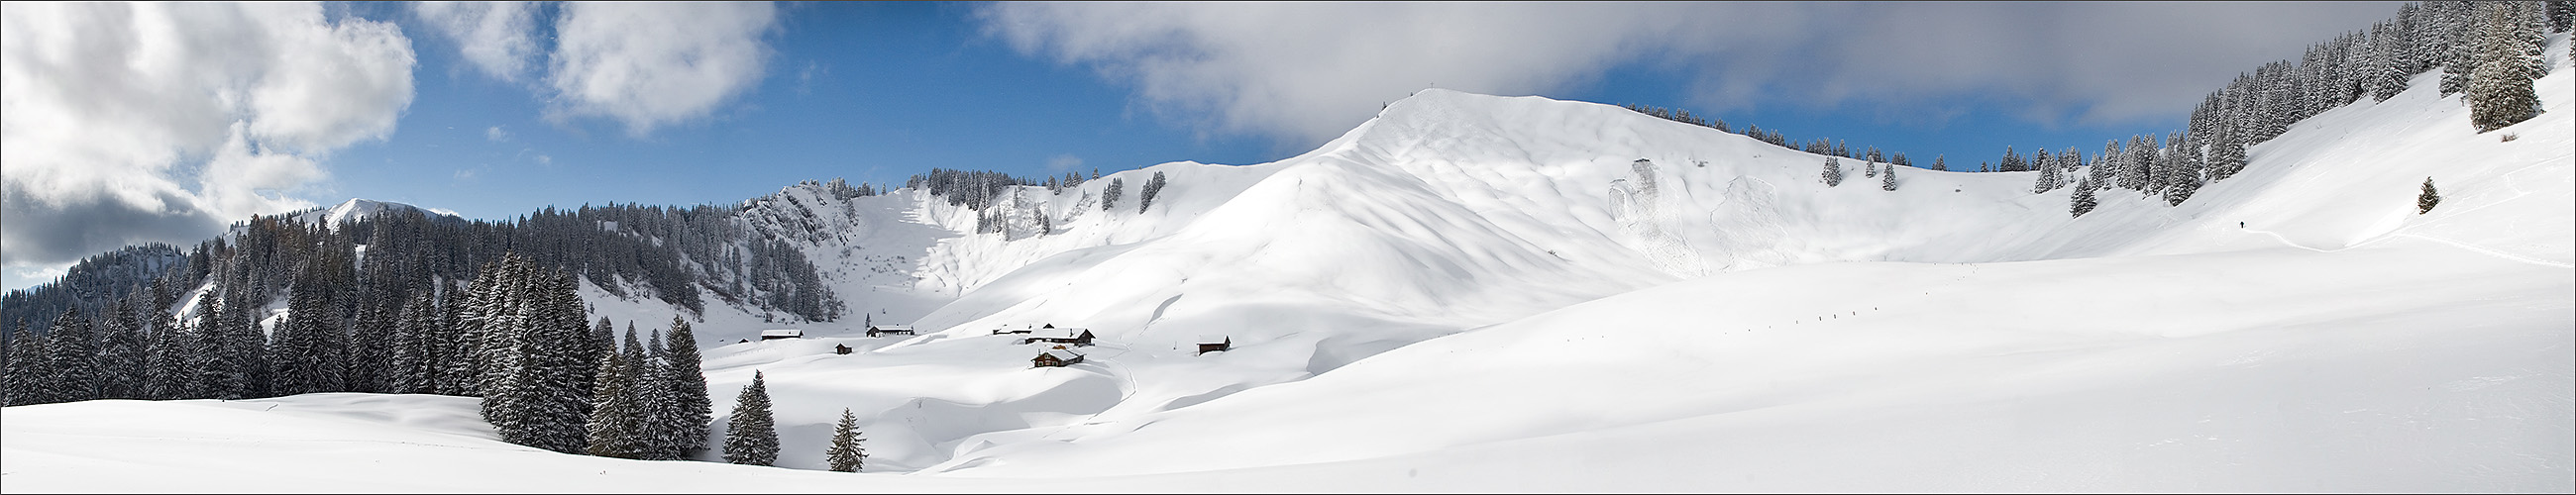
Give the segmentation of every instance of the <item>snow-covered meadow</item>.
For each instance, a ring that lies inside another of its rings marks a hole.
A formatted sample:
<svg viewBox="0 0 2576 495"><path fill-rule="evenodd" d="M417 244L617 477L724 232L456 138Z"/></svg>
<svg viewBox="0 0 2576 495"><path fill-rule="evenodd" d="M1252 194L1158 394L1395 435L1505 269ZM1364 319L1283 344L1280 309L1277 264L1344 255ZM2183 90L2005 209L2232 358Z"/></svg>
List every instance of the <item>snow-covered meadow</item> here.
<svg viewBox="0 0 2576 495"><path fill-rule="evenodd" d="M2329 110L2250 150L2253 165L2177 207L2113 189L2094 213L2069 219L2067 189L2031 194L2032 174L1902 170L1894 192L1852 170L1839 188L1818 181L1822 157L1599 104L1426 90L1311 153L1265 165L1227 166L1179 162L1120 172L1060 193L1025 191L1058 232L973 234L974 214L913 190L841 201L800 186L751 203L798 237L846 300L878 323L917 323L922 336L864 337L860 319L791 325L713 303L698 329L720 430L735 393L762 371L775 402L784 451L776 468L570 456L501 443L467 397L327 393L250 401L98 401L0 408L0 487L10 491L1974 491L2576 491L2576 475L2576 111L2564 35L2551 36L2542 116L2498 131L2474 134L2465 107L2422 78L2398 97ZM1101 340L1070 368L1030 368L1041 349L991 330L1043 323L1094 329ZM823 445L842 407L858 411L871 457L864 473L821 472ZM667 326L669 307L585 288L598 317ZM2417 215L2416 188L2429 176L2441 187L2442 206ZM1160 172L1172 183L1140 214L1135 189ZM806 329L807 339L736 343L776 326ZM1199 355L1192 344L1205 333L1232 337L1233 350ZM1114 178L1130 188L1114 210L1091 203Z"/></svg>

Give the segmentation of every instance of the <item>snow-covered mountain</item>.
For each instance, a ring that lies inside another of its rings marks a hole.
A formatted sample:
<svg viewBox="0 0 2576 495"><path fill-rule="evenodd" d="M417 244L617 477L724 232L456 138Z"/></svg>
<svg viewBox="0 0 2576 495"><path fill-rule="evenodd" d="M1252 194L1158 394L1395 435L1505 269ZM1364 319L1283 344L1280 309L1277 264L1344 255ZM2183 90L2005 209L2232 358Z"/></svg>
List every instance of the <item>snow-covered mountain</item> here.
<svg viewBox="0 0 2576 495"><path fill-rule="evenodd" d="M855 316L832 322L783 324L741 305L713 304L698 326L719 418L758 369L775 397L785 467L819 469L829 429L843 407L859 413L873 472L925 474L896 479L526 453L461 420L471 400L323 394L246 402L283 406L264 413L206 401L77 403L6 408L10 490L69 490L136 466L176 473L170 480L330 479L336 489L529 489L477 480L486 467L542 478L617 472L583 488L810 490L862 482L895 489L1332 490L1432 487L1447 490L2295 490L2576 490L2576 404L2576 279L2576 116L2564 34L2552 37L2542 116L2492 133L2472 133L2467 109L2424 74L2403 95L2331 109L2250 150L2251 167L2175 206L2114 188L2093 213L2070 219L2067 189L2031 194L2032 173L1960 173L1901 168L1893 192L1855 171L1837 188L1818 180L1824 157L1602 104L1425 90L1309 154L1246 167L1176 162L1113 174L1056 191L1029 185L977 212L913 188L854 198L808 183L741 204L746 228L799 249ZM1042 324L1092 329L1100 338L1080 365L1032 369L1036 346L992 330ZM584 286L597 315L651 325L671 319L670 304ZM236 439L136 441L99 416L137 425L200 424ZM353 438L352 455L266 447L306 433ZM922 336L864 337L865 323L915 323ZM2440 184L2442 206L2418 215L2415 193L2427 176ZM805 328L808 339L734 343L779 325ZM508 463L460 460L456 448L508 450ZM1160 174L1169 182L1140 213L1141 187ZM1232 350L1197 353L1200 335L1226 336ZM976 232L990 210L1006 211L1002 232ZM261 465L202 465L202 459L245 457ZM133 489L201 488L130 479Z"/></svg>

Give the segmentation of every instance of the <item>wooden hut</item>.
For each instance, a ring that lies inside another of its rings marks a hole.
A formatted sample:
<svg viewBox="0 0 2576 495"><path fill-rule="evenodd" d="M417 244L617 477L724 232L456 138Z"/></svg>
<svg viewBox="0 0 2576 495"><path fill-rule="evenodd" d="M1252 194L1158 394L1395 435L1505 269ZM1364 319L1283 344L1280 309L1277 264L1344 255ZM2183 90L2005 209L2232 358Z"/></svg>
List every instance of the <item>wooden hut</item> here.
<svg viewBox="0 0 2576 495"><path fill-rule="evenodd" d="M1197 340L1197 344L1198 354L1204 354L1209 352L1224 351L1230 350L1230 336L1218 335L1200 335Z"/></svg>
<svg viewBox="0 0 2576 495"><path fill-rule="evenodd" d="M795 329L770 329L761 331L760 337L764 340L793 339L801 338L802 334L801 330Z"/></svg>
<svg viewBox="0 0 2576 495"><path fill-rule="evenodd" d="M1083 355L1060 349L1050 349L1040 354L1032 359L1033 367L1061 367L1081 362L1085 359Z"/></svg>
<svg viewBox="0 0 2576 495"><path fill-rule="evenodd" d="M1067 328L1044 328L1033 331L1029 336L1023 339L1023 344L1043 342L1063 344L1084 345L1091 345L1094 338L1093 333L1089 329L1069 327Z"/></svg>
<svg viewBox="0 0 2576 495"><path fill-rule="evenodd" d="M839 355L847 355L852 353L853 349L843 344L835 344L835 353Z"/></svg>
<svg viewBox="0 0 2576 495"><path fill-rule="evenodd" d="M916 335L916 329L909 325L879 325L877 326L870 326L866 332L869 337L878 337L884 335Z"/></svg>

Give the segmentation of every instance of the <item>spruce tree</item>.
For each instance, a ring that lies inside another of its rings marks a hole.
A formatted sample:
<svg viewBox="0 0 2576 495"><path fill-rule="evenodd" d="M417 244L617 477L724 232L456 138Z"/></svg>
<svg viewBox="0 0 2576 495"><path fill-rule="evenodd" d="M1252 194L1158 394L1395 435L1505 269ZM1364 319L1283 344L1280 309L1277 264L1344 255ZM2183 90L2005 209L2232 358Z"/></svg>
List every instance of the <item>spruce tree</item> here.
<svg viewBox="0 0 2576 495"><path fill-rule="evenodd" d="M650 345L635 344L636 353L630 357L636 365L637 381L634 389L642 414L642 427L646 446L642 460L679 460L704 444L703 435L693 438L685 437L683 433L682 409L673 386L673 371L662 358L668 354L660 332L653 332Z"/></svg>
<svg viewBox="0 0 2576 495"><path fill-rule="evenodd" d="M2093 210L2098 204L2094 191L2096 187L2091 183L2092 178L2088 177L2079 182L2078 186L2070 198L2070 208L2072 217L2079 217Z"/></svg>
<svg viewBox="0 0 2576 495"><path fill-rule="evenodd" d="M2538 114L2540 103L2532 82L2541 76L2539 68L2545 66L2538 58L2538 38L2527 22L2522 22L2521 2L2479 3L2481 31L2478 43L2478 65L2470 77L2467 100L2471 108L2471 119L2478 132L2483 133L2521 122Z"/></svg>
<svg viewBox="0 0 2576 495"><path fill-rule="evenodd" d="M609 353L599 356L591 412L587 420L586 453L595 456L634 459L641 459L647 447L643 433L643 412L636 400L632 387L635 377L628 362L619 354Z"/></svg>
<svg viewBox="0 0 2576 495"><path fill-rule="evenodd" d="M102 322L106 324L100 342L97 359L100 383L99 399L146 399L144 388L145 348L144 336L141 332L139 318L134 309L142 301L130 300L125 303L116 304L107 309L113 315L102 315Z"/></svg>
<svg viewBox="0 0 2576 495"><path fill-rule="evenodd" d="M1159 195L1159 191L1165 187L1166 180L1163 172L1157 171L1142 188L1140 199L1140 213L1145 212Z"/></svg>
<svg viewBox="0 0 2576 495"><path fill-rule="evenodd" d="M1932 166L1932 170L1941 171L1948 171L1944 155L1936 155L1936 161Z"/></svg>
<svg viewBox="0 0 2576 495"><path fill-rule="evenodd" d="M1881 175L1882 181L1882 189L1885 191L1893 191L1897 190L1896 168L1892 163Z"/></svg>
<svg viewBox="0 0 2576 495"><path fill-rule="evenodd" d="M1112 178L1105 188L1102 192L1101 206L1104 211L1113 211L1117 202L1123 193L1123 178Z"/></svg>
<svg viewBox="0 0 2576 495"><path fill-rule="evenodd" d="M671 435L675 446L681 447L680 456L686 457L699 450L704 450L711 420L711 400L702 367L702 360L692 330L688 324L675 315L667 349L663 358L676 415L673 419Z"/></svg>
<svg viewBox="0 0 2576 495"><path fill-rule="evenodd" d="M50 390L47 394L52 402L72 402L89 400L97 398L99 382L95 346L90 322L69 307L56 319L46 338L45 346L53 378L41 385Z"/></svg>
<svg viewBox="0 0 2576 495"><path fill-rule="evenodd" d="M51 389L44 384L52 379L54 374L43 337L33 334L27 323L22 319L16 322L16 327L9 340L9 358L6 365L5 377L0 379L6 383L5 405L24 405L57 402L50 393Z"/></svg>
<svg viewBox="0 0 2576 495"><path fill-rule="evenodd" d="M1828 156L1825 160L1822 172L1822 181L1830 187L1836 187L1842 179L1842 175L1839 164L1838 159L1834 157Z"/></svg>
<svg viewBox="0 0 2576 495"><path fill-rule="evenodd" d="M723 457L728 463L766 466L773 465L779 450L779 445L764 377L756 369L754 381L741 391L728 423L728 434L723 451Z"/></svg>
<svg viewBox="0 0 2576 495"><path fill-rule="evenodd" d="M864 440L856 429L856 421L851 409L845 408L842 416L836 424L834 434L827 449L826 455L829 470L839 472L856 472L862 469L865 453L860 445Z"/></svg>
<svg viewBox="0 0 2576 495"><path fill-rule="evenodd" d="M2437 205L2441 198L2438 194L2431 178L2429 176L2421 188L2421 192L2418 199L2419 215L2427 213Z"/></svg>
<svg viewBox="0 0 2576 495"><path fill-rule="evenodd" d="M155 400L172 400L193 397L187 384L194 378L194 373L187 365L189 351L183 349L183 343L194 341L190 331L174 324L163 325L148 336L145 352L144 391L145 398ZM194 352L205 352L201 349Z"/></svg>

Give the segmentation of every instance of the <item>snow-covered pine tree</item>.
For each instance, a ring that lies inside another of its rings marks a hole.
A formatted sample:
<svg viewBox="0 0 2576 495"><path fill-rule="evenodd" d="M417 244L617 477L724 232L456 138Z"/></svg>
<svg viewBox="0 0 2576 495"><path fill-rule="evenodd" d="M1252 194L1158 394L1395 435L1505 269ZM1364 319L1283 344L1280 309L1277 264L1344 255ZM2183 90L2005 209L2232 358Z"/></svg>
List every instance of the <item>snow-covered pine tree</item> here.
<svg viewBox="0 0 2576 495"><path fill-rule="evenodd" d="M2120 182L2122 188L2148 193L2154 193L2151 182L2152 173L2156 165L2155 158L2160 149L2153 136L2143 134L2133 137L2127 149L2128 154L2123 167L2123 175Z"/></svg>
<svg viewBox="0 0 2576 495"><path fill-rule="evenodd" d="M2451 33L2448 49L2443 54L2443 73L2439 90L2445 96L2470 90L2473 72L2481 65L2481 46L2484 42L2482 21L2488 5L2502 2L2457 2L2445 17Z"/></svg>
<svg viewBox="0 0 2576 495"><path fill-rule="evenodd" d="M860 437L856 427L856 421L851 409L845 408L842 416L836 424L833 436L827 449L826 455L829 470L839 472L856 472L862 469L865 456L864 450L860 445L865 439Z"/></svg>
<svg viewBox="0 0 2576 495"><path fill-rule="evenodd" d="M779 448L770 401L761 372L756 370L754 381L740 393L728 423L727 439L724 444L723 457L727 463L765 466L774 465Z"/></svg>
<svg viewBox="0 0 2576 495"><path fill-rule="evenodd" d="M1881 176L1882 181L1881 183L1883 191L1893 191L1897 190L1896 168L1892 163L1884 172Z"/></svg>
<svg viewBox="0 0 2576 495"><path fill-rule="evenodd" d="M702 438L683 438L682 407L674 390L673 372L663 358L669 354L663 342L663 332L651 332L650 345L635 345L637 355L629 356L637 366L637 382L633 390L642 412L642 427L646 444L642 460L678 460L703 444Z"/></svg>
<svg viewBox="0 0 2576 495"><path fill-rule="evenodd" d="M1876 177L1878 174L1876 161L1865 161L1865 177Z"/></svg>
<svg viewBox="0 0 2576 495"><path fill-rule="evenodd" d="M2114 178L2121 176L2122 164L2125 160L2125 156L2120 147L2120 142L2116 139L2107 140L2104 148L2093 161L2092 166L2087 175L2087 179L2094 187L2104 189L2114 187Z"/></svg>
<svg viewBox="0 0 2576 495"><path fill-rule="evenodd" d="M142 301L131 299L103 309L113 315L102 315L102 322L106 324L100 339L97 360L100 380L99 399L145 399L143 374L145 338L141 331L139 318L134 309Z"/></svg>
<svg viewBox="0 0 2576 495"><path fill-rule="evenodd" d="M1116 203L1123 194L1123 178L1112 178L1102 192L1101 201L1100 203L1103 211L1113 211Z"/></svg>
<svg viewBox="0 0 2576 495"><path fill-rule="evenodd" d="M2478 4L2481 15L2481 34L2479 38L2478 67L2471 75L2467 99L2470 106L2473 125L2481 134L2527 120L2539 112L2539 100L2532 84L2541 74L2531 67L2545 67L2536 54L2537 37L2532 31L2520 2L2491 2Z"/></svg>
<svg viewBox="0 0 2576 495"><path fill-rule="evenodd" d="M2079 182L2077 188L2070 197L2070 208L2072 217L2079 217L2091 211L2099 204L2094 192L2097 188L2090 177L2086 177Z"/></svg>
<svg viewBox="0 0 2576 495"><path fill-rule="evenodd" d="M2005 154L1997 165L1997 171L2004 172L2014 172L2026 170L2026 166L2022 158L2014 151L2013 147L2008 146Z"/></svg>
<svg viewBox="0 0 2576 495"><path fill-rule="evenodd" d="M637 402L632 387L636 380L632 368L622 355L607 352L599 357L591 412L587 420L585 453L595 456L631 459L641 459L648 446L644 438L643 411Z"/></svg>
<svg viewBox="0 0 2576 495"><path fill-rule="evenodd" d="M2199 137L2183 134L2174 139L2174 144L2171 148L2167 180L2164 199L2170 206L2177 206L2187 200L2204 184L2201 146Z"/></svg>
<svg viewBox="0 0 2576 495"><path fill-rule="evenodd" d="M702 368L702 360L692 331L688 324L675 315L664 359L668 381L677 413L672 432L673 444L681 447L681 457L685 458L695 451L704 450L711 420L711 401Z"/></svg>
<svg viewBox="0 0 2576 495"><path fill-rule="evenodd" d="M2217 126L2217 132L2210 149L2207 167L2210 180L2224 180L2243 170L2247 161L2245 145L2239 139L2230 125Z"/></svg>
<svg viewBox="0 0 2576 495"><path fill-rule="evenodd" d="M2418 199L2419 215L2427 213L2438 204L2441 198L2436 191L2432 178L2428 177L2421 187L2421 192Z"/></svg>
<svg viewBox="0 0 2576 495"><path fill-rule="evenodd" d="M1830 187L1838 186L1842 178L1842 172L1837 158L1829 156L1825 159L1821 175L1823 182Z"/></svg>
<svg viewBox="0 0 2576 495"><path fill-rule="evenodd" d="M54 373L45 348L45 339L34 334L26 322L22 319L17 321L9 343L9 358L6 364L5 377L0 377L0 382L5 382L5 405L24 405L56 402L45 383L53 378Z"/></svg>
<svg viewBox="0 0 2576 495"><path fill-rule="evenodd" d="M197 397L192 395L188 384L195 374L187 367L188 353L182 349L183 343L194 341L192 331L175 324L164 324L148 336L145 352L144 393L146 399L157 400L172 400Z"/></svg>
<svg viewBox="0 0 2576 495"><path fill-rule="evenodd" d="M2055 168L2050 160L2053 158L2046 148L2038 148L2028 159L2027 166L2032 170L2041 170ZM2052 184L2051 189L2059 186Z"/></svg>
<svg viewBox="0 0 2576 495"><path fill-rule="evenodd" d="M464 322L472 307L471 291L464 287L450 285L441 295L436 326L429 333L428 344L433 348L428 354L433 357L432 363L437 369L432 380L437 394L456 396L480 396L475 380L479 373L475 359L477 341Z"/></svg>
<svg viewBox="0 0 2576 495"><path fill-rule="evenodd" d="M435 323L433 295L424 290L416 294L402 305L395 318L393 334L387 341L390 347L387 382L388 392L402 394L435 393L434 381L437 364L430 354L429 333Z"/></svg>
<svg viewBox="0 0 2576 495"><path fill-rule="evenodd" d="M96 399L98 391L98 373L94 338L89 321L73 309L67 308L56 320L46 337L45 347L53 377L40 385L50 390L47 395L50 402L72 402Z"/></svg>
<svg viewBox="0 0 2576 495"><path fill-rule="evenodd" d="M1932 166L1932 170L1941 171L1948 171L1945 160L1944 155L1936 155L1936 161Z"/></svg>
<svg viewBox="0 0 2576 495"><path fill-rule="evenodd" d="M1163 172L1157 171L1142 188L1140 198L1140 213L1147 211L1166 184L1166 179Z"/></svg>

